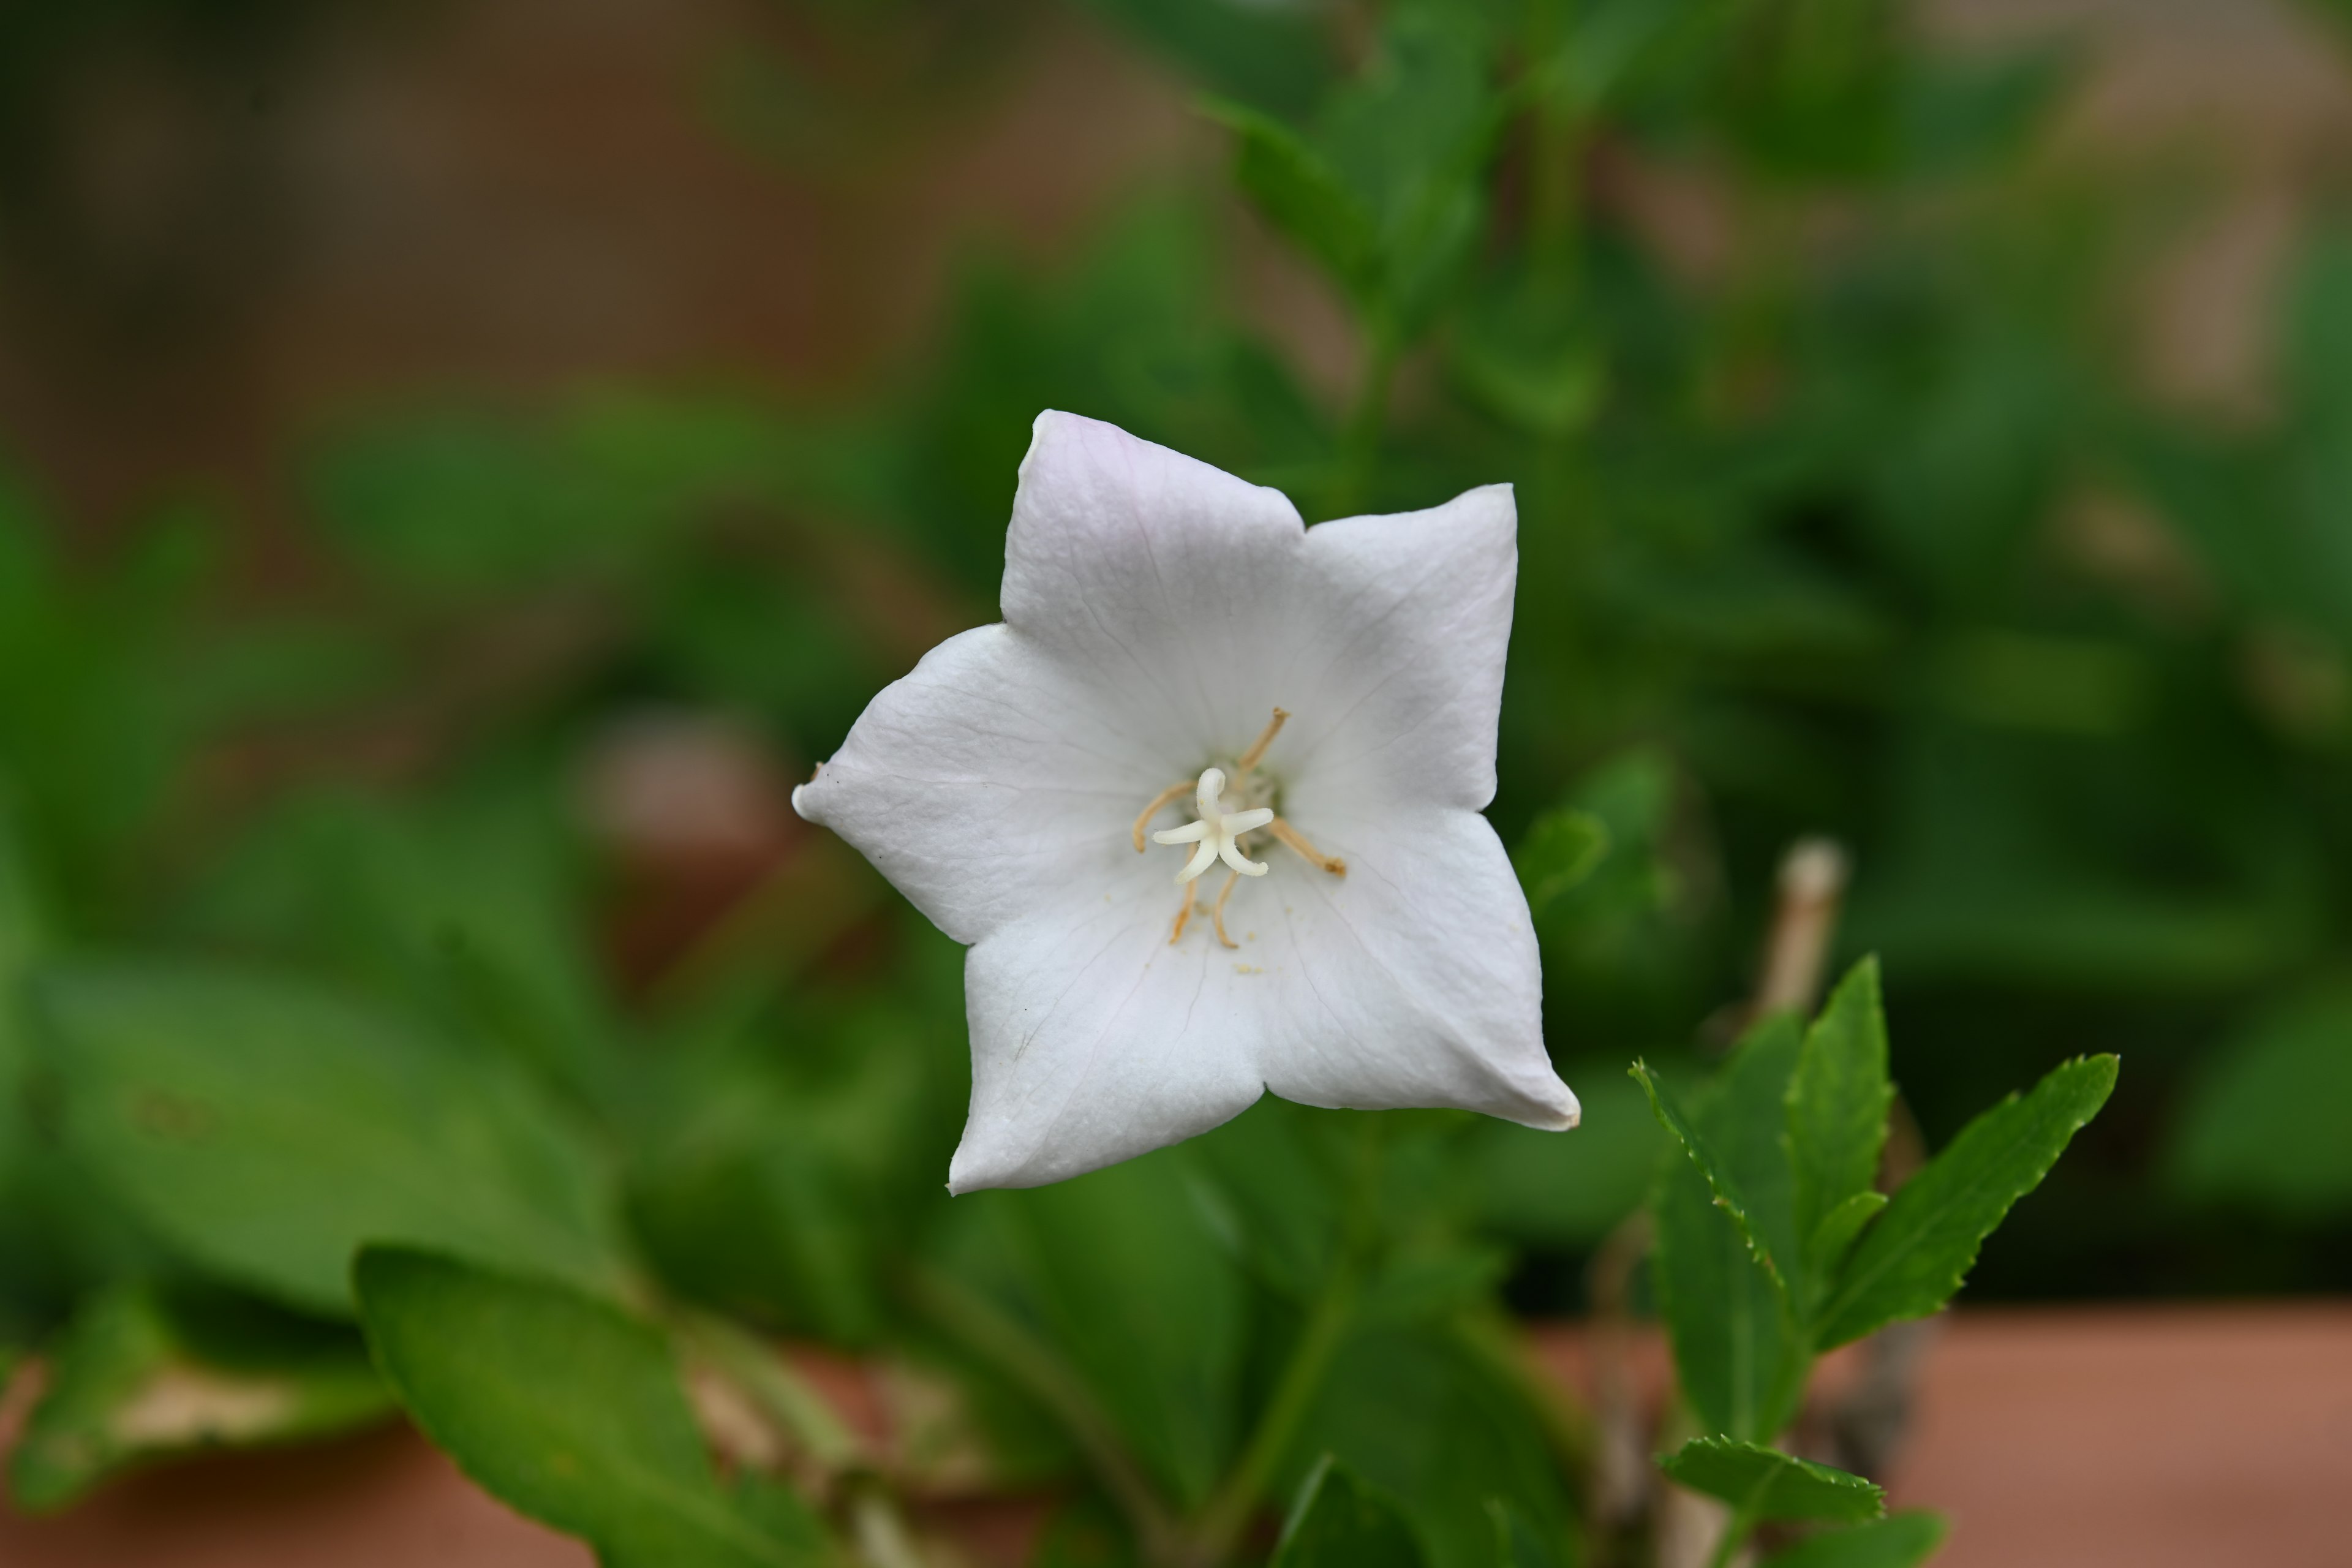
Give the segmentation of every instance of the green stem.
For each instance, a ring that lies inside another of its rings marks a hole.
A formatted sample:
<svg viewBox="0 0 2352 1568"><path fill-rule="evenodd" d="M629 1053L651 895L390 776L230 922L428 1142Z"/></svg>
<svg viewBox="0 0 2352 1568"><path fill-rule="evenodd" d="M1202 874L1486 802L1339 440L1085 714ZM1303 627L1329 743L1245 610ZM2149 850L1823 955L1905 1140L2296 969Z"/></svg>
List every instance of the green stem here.
<svg viewBox="0 0 2352 1568"><path fill-rule="evenodd" d="M1709 1561L1708 1568L1729 1568L1756 1525L1759 1507L1779 1471L1774 1470L1757 1485L1747 1500L1732 1510L1725 1521L1723 1532Z"/></svg>
<svg viewBox="0 0 2352 1568"><path fill-rule="evenodd" d="M1046 1343L979 1292L941 1271L918 1268L909 1278L916 1303L933 1320L1012 1378L1063 1425L1114 1502L1126 1514L1147 1562L1176 1565L1189 1561L1177 1523L1127 1447L1109 1415L1100 1407L1080 1376Z"/></svg>
<svg viewBox="0 0 2352 1568"><path fill-rule="evenodd" d="M846 1497L845 1512L859 1559L870 1568L927 1568L896 1499L869 1468L859 1441L829 1405L789 1363L761 1340L726 1319L698 1312L682 1314L683 1333L688 1344L733 1382L782 1432L795 1440L829 1480L843 1482Z"/></svg>
<svg viewBox="0 0 2352 1568"><path fill-rule="evenodd" d="M1528 82L1531 101L1528 197L1527 228L1528 254L1540 265L1549 267L1572 265L1577 213L1576 192L1578 165L1583 142L1583 125L1575 110L1559 100L1538 75ZM1549 68L1561 44L1569 6L1566 0L1529 0L1527 32L1529 71L1539 73Z"/></svg>
<svg viewBox="0 0 2352 1568"><path fill-rule="evenodd" d="M1217 1563L1227 1555L1261 1499L1265 1495L1309 1408L1321 1389L1328 1369L1351 1322L1359 1289L1354 1265L1344 1261L1334 1272L1318 1299L1242 1456L1201 1515L1193 1537L1197 1562Z"/></svg>
<svg viewBox="0 0 2352 1568"><path fill-rule="evenodd" d="M687 1341L741 1390L779 1429L801 1447L822 1470L831 1474L855 1468L864 1461L856 1436L815 1390L766 1344L731 1321L705 1313L689 1313L682 1318Z"/></svg>
<svg viewBox="0 0 2352 1568"><path fill-rule="evenodd" d="M1341 436L1337 475L1327 506L1328 517L1351 516L1365 501L1374 478L1391 387L1401 355L1393 332L1384 325L1372 329L1362 381Z"/></svg>
<svg viewBox="0 0 2352 1568"><path fill-rule="evenodd" d="M1266 1494L1324 1384L1331 1363L1350 1329L1377 1236L1386 1121L1376 1113L1359 1111L1357 1161L1333 1266L1239 1459L1196 1521L1191 1538L1191 1563L1209 1565L1223 1560Z"/></svg>

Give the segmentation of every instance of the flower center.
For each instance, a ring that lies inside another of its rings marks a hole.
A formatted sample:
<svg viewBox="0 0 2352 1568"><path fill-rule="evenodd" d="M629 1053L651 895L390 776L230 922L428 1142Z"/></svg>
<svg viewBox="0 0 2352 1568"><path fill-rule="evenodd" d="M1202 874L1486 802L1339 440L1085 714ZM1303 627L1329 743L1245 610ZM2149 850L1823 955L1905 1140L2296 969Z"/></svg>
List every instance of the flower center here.
<svg viewBox="0 0 2352 1568"><path fill-rule="evenodd" d="M1194 845L1193 851L1174 879L1185 889L1171 938L1171 945L1180 942L1195 908L1192 884L1221 858L1231 869L1211 912L1217 940L1227 948L1239 947L1226 933L1223 918L1226 904L1241 876L1262 877L1270 869L1266 863L1250 860L1241 848L1244 837L1264 829L1318 868L1338 877L1346 875L1345 862L1323 855L1269 806L1246 804L1265 792L1251 790L1252 773L1289 716L1279 708L1254 744L1237 761L1230 786L1241 801L1241 809L1227 810L1228 775L1214 764L1205 768L1195 781L1172 784L1142 810L1134 823L1131 838L1138 853L1145 851L1145 833L1151 818L1190 791L1194 797L1195 821L1181 826L1151 834L1152 841L1167 846Z"/></svg>

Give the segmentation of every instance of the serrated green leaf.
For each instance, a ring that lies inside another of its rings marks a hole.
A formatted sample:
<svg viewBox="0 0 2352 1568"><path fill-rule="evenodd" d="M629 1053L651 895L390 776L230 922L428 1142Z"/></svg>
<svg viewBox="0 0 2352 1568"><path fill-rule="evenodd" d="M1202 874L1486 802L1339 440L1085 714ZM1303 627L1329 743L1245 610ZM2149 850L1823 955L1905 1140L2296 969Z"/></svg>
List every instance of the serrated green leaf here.
<svg viewBox="0 0 2352 1568"><path fill-rule="evenodd" d="M49 1352L47 1383L8 1459L8 1488L16 1504L34 1512L63 1508L119 1470L155 1459L214 1447L255 1446L313 1437L376 1421L393 1411L393 1399L370 1363L364 1345L349 1329L299 1318L229 1298L125 1283L88 1301Z"/></svg>
<svg viewBox="0 0 2352 1568"><path fill-rule="evenodd" d="M1408 1521L1389 1500L1327 1454L1311 1470L1297 1493L1272 1561L1273 1568L1421 1568L1427 1559Z"/></svg>
<svg viewBox="0 0 2352 1568"><path fill-rule="evenodd" d="M1849 1210L1832 1226L1832 1216L1874 1188L1894 1092L1887 1075L1887 1047L1876 960L1867 957L1852 969L1807 1032L1787 1096L1795 1234L1808 1242L1808 1274L1818 1282L1837 1259L1816 1249L1826 1245L1842 1251L1869 1214Z"/></svg>
<svg viewBox="0 0 2352 1568"><path fill-rule="evenodd" d="M1610 837L1606 826L1593 814L1571 808L1558 808L1538 818L1511 858L1532 913L1538 916L1559 898L1585 880L1609 853Z"/></svg>
<svg viewBox="0 0 2352 1568"><path fill-rule="evenodd" d="M1681 1146L1683 1152L1705 1179L1717 1205L1738 1230L1755 1262L1786 1291L1787 1279L1763 1231L1756 1205L1749 1199L1729 1161L1718 1153L1675 1095L1642 1061L1636 1061L1628 1072L1644 1089L1655 1117Z"/></svg>
<svg viewBox="0 0 2352 1568"><path fill-rule="evenodd" d="M1788 1455L1757 1443L1709 1436L1694 1439L1659 1461L1665 1473L1678 1484L1724 1500L1753 1520L1821 1521L1851 1523L1877 1518L1884 1510L1884 1489L1861 1477Z"/></svg>
<svg viewBox="0 0 2352 1568"><path fill-rule="evenodd" d="M1655 1226L1654 1276L1684 1394L1705 1427L1736 1436L1768 1438L1787 1424L1800 1398L1811 1358L1788 1291L1765 1266L1694 1162L1678 1150L1668 1154L1652 1205ZM1738 1047L1688 1122L1711 1143L1722 1168L1749 1192L1748 1201L1775 1206L1774 1229L1785 1222L1787 1190L1782 1102L1801 1040L1794 1020L1783 1016L1762 1023Z"/></svg>
<svg viewBox="0 0 2352 1568"><path fill-rule="evenodd" d="M1847 1260L1825 1299L1815 1330L1816 1344L1822 1351L1861 1337L1886 1322L1933 1313L1958 1290L1983 1242L2020 1198L2038 1185L2074 1133L2095 1115L2113 1089L2119 1063L2112 1055L2068 1061L2021 1099L2015 1096L1977 1118L1900 1190Z"/></svg>
<svg viewBox="0 0 2352 1568"><path fill-rule="evenodd" d="M610 1286L621 1270L609 1174L593 1149L512 1066L293 980L228 967L124 962L75 964L43 973L35 985L49 1065L62 1091L64 1139L77 1159L168 1244L214 1274L298 1308L335 1315L349 1313L349 1259L364 1242L405 1240Z"/></svg>
<svg viewBox="0 0 2352 1568"><path fill-rule="evenodd" d="M1767 1560L1766 1568L1915 1568L1933 1554L1949 1530L1946 1517L1927 1510L1907 1510L1847 1529L1822 1531Z"/></svg>
<svg viewBox="0 0 2352 1568"><path fill-rule="evenodd" d="M657 1333L610 1306L551 1280L524 1279L411 1248L370 1247L352 1271L363 1326L378 1363L419 1426L478 1484L521 1512L592 1542L606 1568L793 1568L824 1562L821 1532L808 1511L772 1487L746 1498L721 1488L682 1389L670 1347Z"/></svg>

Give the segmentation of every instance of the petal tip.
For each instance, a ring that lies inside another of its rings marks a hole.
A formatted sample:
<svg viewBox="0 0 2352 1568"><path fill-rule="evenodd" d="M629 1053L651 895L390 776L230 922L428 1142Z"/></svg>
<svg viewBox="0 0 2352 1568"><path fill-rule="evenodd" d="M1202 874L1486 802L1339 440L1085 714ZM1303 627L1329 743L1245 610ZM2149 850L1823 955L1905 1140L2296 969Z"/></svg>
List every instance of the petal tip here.
<svg viewBox="0 0 2352 1568"><path fill-rule="evenodd" d="M823 825L823 818L817 810L814 796L814 791L824 771L826 764L821 761L808 781L793 786L790 795L790 802L793 811L803 820L813 824Z"/></svg>

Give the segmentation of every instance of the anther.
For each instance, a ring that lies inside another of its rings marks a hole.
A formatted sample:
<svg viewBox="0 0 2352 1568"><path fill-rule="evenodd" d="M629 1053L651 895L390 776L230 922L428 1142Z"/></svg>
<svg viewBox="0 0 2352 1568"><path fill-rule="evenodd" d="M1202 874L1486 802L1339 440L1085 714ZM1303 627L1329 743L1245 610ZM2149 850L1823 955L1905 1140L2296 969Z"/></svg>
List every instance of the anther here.
<svg viewBox="0 0 2352 1568"><path fill-rule="evenodd" d="M1348 868L1342 858L1324 856L1302 835L1286 822L1276 816L1267 825L1268 828L1281 842L1318 868L1335 876L1345 877Z"/></svg>

